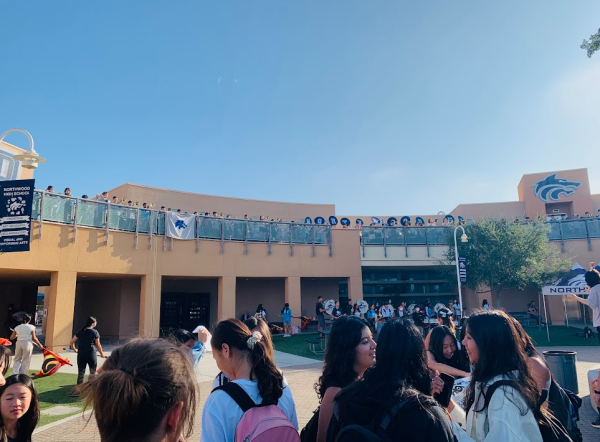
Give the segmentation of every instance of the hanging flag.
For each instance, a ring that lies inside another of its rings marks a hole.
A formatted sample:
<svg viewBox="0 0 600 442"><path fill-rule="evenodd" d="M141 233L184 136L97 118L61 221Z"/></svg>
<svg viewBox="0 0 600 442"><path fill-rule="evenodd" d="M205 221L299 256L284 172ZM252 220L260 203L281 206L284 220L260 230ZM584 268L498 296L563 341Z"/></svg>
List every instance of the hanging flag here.
<svg viewBox="0 0 600 442"><path fill-rule="evenodd" d="M10 252L29 251L30 247L32 207L33 203L34 180L28 180L0 181L0 252Z"/></svg>
<svg viewBox="0 0 600 442"><path fill-rule="evenodd" d="M467 274L466 257L462 256L459 256L459 270L460 282L464 285L467 281Z"/></svg>
<svg viewBox="0 0 600 442"><path fill-rule="evenodd" d="M168 237L185 240L195 239L195 215L191 214L184 214L172 212L167 212L166 227L166 233Z"/></svg>
<svg viewBox="0 0 600 442"><path fill-rule="evenodd" d="M55 373L64 365L72 365L67 357L67 359L60 358L60 356L53 352L45 348L41 351L43 351L44 358L40 372L34 375L36 377L42 377L49 376Z"/></svg>

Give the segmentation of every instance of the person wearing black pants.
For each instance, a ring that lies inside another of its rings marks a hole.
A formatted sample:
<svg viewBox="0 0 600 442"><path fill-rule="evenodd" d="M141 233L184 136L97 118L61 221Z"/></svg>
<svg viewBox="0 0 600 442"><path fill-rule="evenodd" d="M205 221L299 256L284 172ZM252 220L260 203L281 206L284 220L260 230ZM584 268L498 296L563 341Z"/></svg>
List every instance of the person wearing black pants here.
<svg viewBox="0 0 600 442"><path fill-rule="evenodd" d="M78 369L77 385L83 383L85 372L88 365L90 375L95 375L97 366L97 360L96 351L99 351L101 357L106 358L100 343L100 335L95 329L97 322L96 317L88 317L84 326L72 339L70 345L72 350L78 353L77 359ZM75 391L70 395L75 397L80 395L78 391ZM78 344L76 349L75 343Z"/></svg>

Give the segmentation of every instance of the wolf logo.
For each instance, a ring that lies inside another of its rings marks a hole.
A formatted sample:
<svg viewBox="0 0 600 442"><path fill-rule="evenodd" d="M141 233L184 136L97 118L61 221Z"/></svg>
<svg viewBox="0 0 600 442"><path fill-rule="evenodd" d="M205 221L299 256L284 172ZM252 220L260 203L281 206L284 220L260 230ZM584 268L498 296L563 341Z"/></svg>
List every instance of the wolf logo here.
<svg viewBox="0 0 600 442"><path fill-rule="evenodd" d="M14 211L18 210L25 205L25 203L17 202L12 202L11 204L10 202L9 209L10 211Z"/></svg>
<svg viewBox="0 0 600 442"><path fill-rule="evenodd" d="M553 201L559 201L561 193L567 196L572 194L581 186L582 182L569 181L565 179L556 177L556 174L552 174L547 177L546 178L535 183L534 188L534 192L535 196L540 198L540 200L544 202Z"/></svg>
<svg viewBox="0 0 600 442"><path fill-rule="evenodd" d="M175 223L175 227L178 229L183 229L187 228L187 224L182 220L177 220Z"/></svg>

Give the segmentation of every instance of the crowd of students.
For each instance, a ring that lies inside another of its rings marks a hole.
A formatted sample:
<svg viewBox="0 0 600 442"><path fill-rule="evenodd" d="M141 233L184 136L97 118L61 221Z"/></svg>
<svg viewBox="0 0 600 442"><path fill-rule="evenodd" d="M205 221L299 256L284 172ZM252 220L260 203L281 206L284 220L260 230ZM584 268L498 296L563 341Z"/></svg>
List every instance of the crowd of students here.
<svg viewBox="0 0 600 442"><path fill-rule="evenodd" d="M275 364L273 346L264 309L259 305L256 315L244 321L228 319L218 323L211 336L205 328L197 330L198 336L180 329L167 339L135 339L115 349L105 362L101 371L79 387L86 409L91 407L103 442L132 441L182 441L192 434L199 394L194 369L210 341L213 356L220 370L203 408L201 442L218 442L250 440L305 441L358 441L368 433L386 436L390 440L505 442L522 441L535 442L549 440L580 441L580 435L573 421L568 393L556 384L547 365L518 321L502 311L491 308L478 311L463 320L460 329L455 326L456 312L445 306L436 312L437 324L424 339L422 332L407 315L389 315L378 331L376 342L369 321L352 314L341 314L333 321L326 346L322 373L314 387L321 405L300 434L294 398L282 371ZM0 375L0 440L29 442L40 415L35 387L28 375L16 374L5 378ZM467 384L464 399L442 400L450 379L446 375L464 379ZM73 342L93 346L99 338L94 331L96 320L91 317ZM5 374L10 364L10 349L0 346L0 372ZM599 382L594 381L592 398L600 403Z"/></svg>

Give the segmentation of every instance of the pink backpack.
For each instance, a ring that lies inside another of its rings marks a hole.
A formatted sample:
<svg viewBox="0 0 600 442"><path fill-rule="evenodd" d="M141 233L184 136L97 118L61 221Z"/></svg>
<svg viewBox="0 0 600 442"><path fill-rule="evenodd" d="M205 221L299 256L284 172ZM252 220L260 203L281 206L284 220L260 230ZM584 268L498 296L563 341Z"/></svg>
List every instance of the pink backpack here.
<svg viewBox="0 0 600 442"><path fill-rule="evenodd" d="M240 386L232 381L212 390L222 390L228 394L238 405L244 413L242 417L237 425L235 433L235 442L300 442L300 440L298 432L282 410L276 405L264 405L256 404Z"/></svg>

